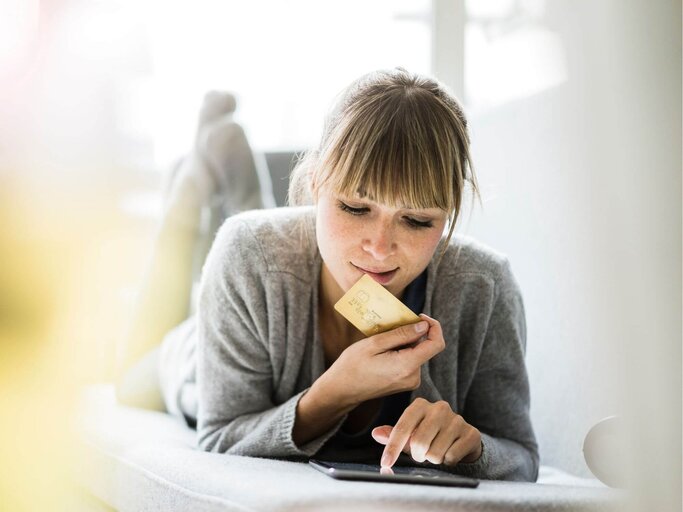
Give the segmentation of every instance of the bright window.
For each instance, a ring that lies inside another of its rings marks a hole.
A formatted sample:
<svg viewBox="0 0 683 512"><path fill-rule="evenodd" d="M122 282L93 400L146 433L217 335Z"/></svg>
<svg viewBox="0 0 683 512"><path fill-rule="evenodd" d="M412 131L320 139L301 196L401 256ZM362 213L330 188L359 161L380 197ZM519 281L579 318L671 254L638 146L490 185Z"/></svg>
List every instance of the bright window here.
<svg viewBox="0 0 683 512"><path fill-rule="evenodd" d="M466 103L469 108L478 110L492 108L514 100L525 98L561 84L567 80L565 51L559 34L552 30L550 20L553 14L549 9L546 0L466 0L465 50L465 66L464 70Z"/></svg>
<svg viewBox="0 0 683 512"><path fill-rule="evenodd" d="M336 94L353 79L370 70L398 66L429 74L431 53L430 0L362 0L326 1L302 0L200 1L164 4L147 9L145 22L148 70L129 79L121 92L121 101L133 107L124 110L121 124L137 137L146 137L153 141L155 165L162 166L186 150L192 139L197 114L203 93L211 89L232 90L238 97L237 119L243 124L254 148L262 150L301 149L315 144L322 128L324 115Z"/></svg>

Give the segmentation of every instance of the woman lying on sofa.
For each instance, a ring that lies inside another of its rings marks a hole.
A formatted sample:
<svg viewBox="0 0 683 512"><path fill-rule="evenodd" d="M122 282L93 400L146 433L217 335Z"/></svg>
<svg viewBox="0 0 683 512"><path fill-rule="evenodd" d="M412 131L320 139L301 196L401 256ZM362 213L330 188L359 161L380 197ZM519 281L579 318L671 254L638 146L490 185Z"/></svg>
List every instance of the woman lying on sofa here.
<svg viewBox="0 0 683 512"><path fill-rule="evenodd" d="M293 207L244 212L228 218L219 230L203 269L197 316L190 317L164 337L158 362L161 388L167 410L197 427L199 447L210 452L265 457L304 457L378 463L389 468L399 460L438 465L440 469L485 479L536 480L539 458L529 414L529 388L524 359L526 329L522 299L506 258L472 239L453 234L467 184L478 193L470 161L467 121L457 100L437 81L397 69L365 75L347 88L330 113L319 145L301 160L290 177L289 200ZM421 316L419 322L367 337L332 308L342 295L366 273Z"/></svg>

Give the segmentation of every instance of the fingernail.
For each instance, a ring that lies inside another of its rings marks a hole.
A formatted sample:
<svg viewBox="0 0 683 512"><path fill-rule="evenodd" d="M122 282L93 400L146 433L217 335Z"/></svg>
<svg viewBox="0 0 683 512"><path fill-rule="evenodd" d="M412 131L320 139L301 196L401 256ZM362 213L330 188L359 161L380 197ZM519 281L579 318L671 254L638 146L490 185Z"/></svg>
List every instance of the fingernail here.
<svg viewBox="0 0 683 512"><path fill-rule="evenodd" d="M384 453L381 458L381 466L384 467L389 467L391 466L391 462L389 454L385 453Z"/></svg>
<svg viewBox="0 0 683 512"><path fill-rule="evenodd" d="M428 327L428 323L424 321L423 321L416 324L415 325L415 330L417 333L421 333L426 331Z"/></svg>

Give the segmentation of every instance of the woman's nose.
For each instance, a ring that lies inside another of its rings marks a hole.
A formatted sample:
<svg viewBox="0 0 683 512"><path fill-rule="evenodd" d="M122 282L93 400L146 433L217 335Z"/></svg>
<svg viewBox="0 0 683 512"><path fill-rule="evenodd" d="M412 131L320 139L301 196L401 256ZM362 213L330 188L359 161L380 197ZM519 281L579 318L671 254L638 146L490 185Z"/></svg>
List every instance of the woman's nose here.
<svg viewBox="0 0 683 512"><path fill-rule="evenodd" d="M394 254L397 246L394 231L392 226L383 224L373 224L363 238L362 245L363 250L371 255L376 261L382 261Z"/></svg>

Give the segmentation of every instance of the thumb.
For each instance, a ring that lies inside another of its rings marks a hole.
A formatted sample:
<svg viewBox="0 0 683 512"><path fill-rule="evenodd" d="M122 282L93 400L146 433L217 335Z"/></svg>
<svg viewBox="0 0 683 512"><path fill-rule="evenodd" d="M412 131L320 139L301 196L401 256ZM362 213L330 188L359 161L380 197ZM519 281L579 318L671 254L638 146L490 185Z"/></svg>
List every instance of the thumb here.
<svg viewBox="0 0 683 512"><path fill-rule="evenodd" d="M383 445L387 445L393 427L386 425L377 427L372 430L371 434L374 440Z"/></svg>
<svg viewBox="0 0 683 512"><path fill-rule="evenodd" d="M375 335L371 337L375 346L382 352L394 350L417 341L429 331L429 323L423 320L416 323L404 325L382 333Z"/></svg>

